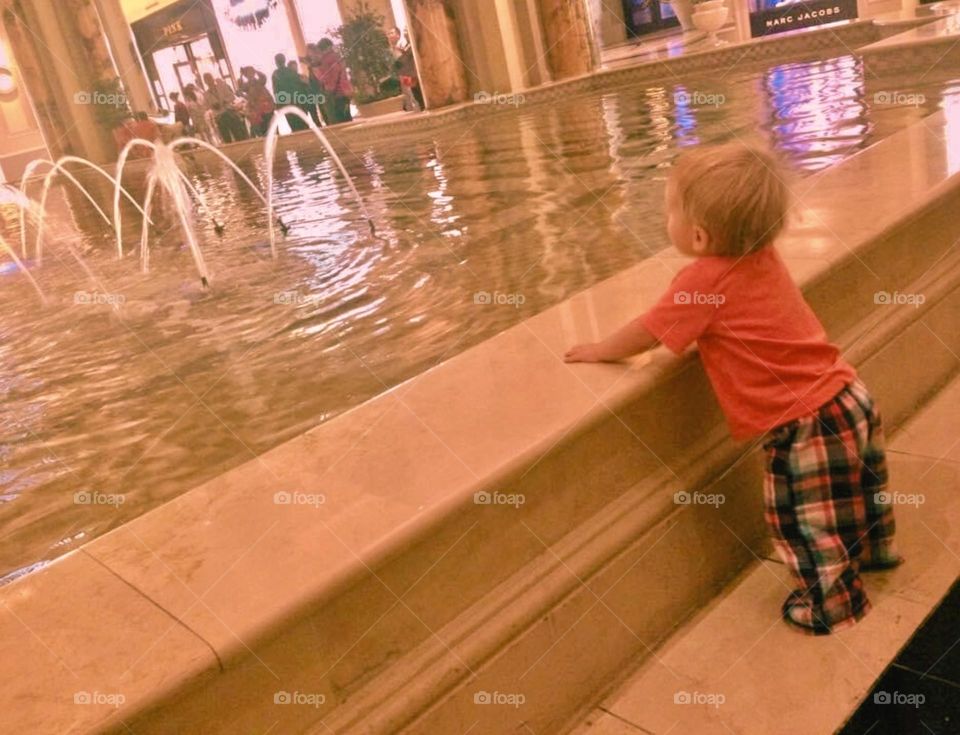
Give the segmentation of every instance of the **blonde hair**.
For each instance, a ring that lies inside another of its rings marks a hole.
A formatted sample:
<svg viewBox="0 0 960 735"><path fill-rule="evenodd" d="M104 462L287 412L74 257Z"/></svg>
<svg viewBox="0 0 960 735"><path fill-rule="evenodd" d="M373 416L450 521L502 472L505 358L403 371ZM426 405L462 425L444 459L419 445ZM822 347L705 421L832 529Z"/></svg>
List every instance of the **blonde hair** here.
<svg viewBox="0 0 960 735"><path fill-rule="evenodd" d="M711 237L711 255L743 255L760 249L771 243L783 229L789 202L785 171L775 156L768 151L736 142L721 145L697 147L678 158L668 183L673 186L683 212L689 221L704 228Z"/></svg>

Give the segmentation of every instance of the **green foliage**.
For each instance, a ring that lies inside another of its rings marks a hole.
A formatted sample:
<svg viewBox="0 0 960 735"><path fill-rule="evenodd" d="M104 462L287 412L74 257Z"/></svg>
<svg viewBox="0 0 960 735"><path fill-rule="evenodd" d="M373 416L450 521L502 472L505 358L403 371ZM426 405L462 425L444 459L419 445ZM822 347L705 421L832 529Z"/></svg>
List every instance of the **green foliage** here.
<svg viewBox="0 0 960 735"><path fill-rule="evenodd" d="M94 115L98 122L110 131L133 116L119 77L106 80L99 80L93 84L93 93L89 99L94 108Z"/></svg>
<svg viewBox="0 0 960 735"><path fill-rule="evenodd" d="M370 102L392 96L389 89L381 89L381 82L392 76L392 58L389 41L383 29L384 17L374 12L364 0L356 4L354 13L346 18L346 22L333 31L331 35L336 39L339 52L349 70L356 92L356 102L361 103Z"/></svg>

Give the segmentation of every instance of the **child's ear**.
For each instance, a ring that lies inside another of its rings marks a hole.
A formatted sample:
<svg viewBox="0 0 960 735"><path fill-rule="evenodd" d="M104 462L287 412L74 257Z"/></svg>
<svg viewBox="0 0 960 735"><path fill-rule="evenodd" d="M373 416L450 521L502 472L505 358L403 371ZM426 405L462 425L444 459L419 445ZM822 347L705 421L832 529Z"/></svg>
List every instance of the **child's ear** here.
<svg viewBox="0 0 960 735"><path fill-rule="evenodd" d="M693 229L692 248L695 253L703 255L709 252L710 240L709 233L702 227L698 225L694 225Z"/></svg>

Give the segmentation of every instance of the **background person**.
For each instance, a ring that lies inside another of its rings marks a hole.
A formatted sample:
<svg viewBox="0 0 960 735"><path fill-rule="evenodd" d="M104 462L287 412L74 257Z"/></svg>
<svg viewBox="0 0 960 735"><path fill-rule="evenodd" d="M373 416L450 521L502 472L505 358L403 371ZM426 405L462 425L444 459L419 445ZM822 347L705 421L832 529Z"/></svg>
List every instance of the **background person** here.
<svg viewBox="0 0 960 735"><path fill-rule="evenodd" d="M255 137L261 137L266 134L272 120L275 107L273 98L265 84L266 77L261 74L248 82L246 92L246 113L250 126L250 134Z"/></svg>
<svg viewBox="0 0 960 735"><path fill-rule="evenodd" d="M187 108L189 114L191 127L193 136L208 142L212 141L210 130L206 117L208 108L204 105L202 93L197 88L195 84L191 83L184 88L184 103Z"/></svg>
<svg viewBox="0 0 960 735"><path fill-rule="evenodd" d="M425 104L416 67L412 49L408 47L394 63L394 67L399 79L404 99L404 109L416 111L425 110Z"/></svg>
<svg viewBox="0 0 960 735"><path fill-rule="evenodd" d="M288 66L285 54L279 53L275 57L276 68L272 75L272 86L277 106L281 107L289 105L297 106L309 114L307 103L309 92L308 88L296 69ZM307 129L307 124L296 115L286 114L286 120L293 132ZM295 66L296 62L291 62Z"/></svg>
<svg viewBox="0 0 960 735"><path fill-rule="evenodd" d="M170 92L170 99L173 104L174 121L181 125L184 135L192 135L192 125L189 111L185 103L181 100L178 92Z"/></svg>
<svg viewBox="0 0 960 735"><path fill-rule="evenodd" d="M222 142L227 143L246 140L248 135L244 122L234 108L236 101L236 96L230 86L222 79L215 79L209 71L202 76L206 85L205 98L208 108L213 114Z"/></svg>
<svg viewBox="0 0 960 735"><path fill-rule="evenodd" d="M325 107L328 124L334 124L351 121L350 100L353 94L353 88L345 65L341 57L334 48L333 43L329 38L323 38L316 46L317 55L316 62L312 69L312 73L319 84L322 93L325 97Z"/></svg>
<svg viewBox="0 0 960 735"><path fill-rule="evenodd" d="M245 99L254 83L260 83L266 86L267 80L266 75L252 66L248 65L241 67L240 76L237 86L237 93Z"/></svg>
<svg viewBox="0 0 960 735"><path fill-rule="evenodd" d="M319 105L323 98L318 85L312 74L308 72L307 76L301 74L296 61L288 61L288 67L300 78L304 92L307 96L305 102L301 107L309 115L316 126L321 127L322 121Z"/></svg>
<svg viewBox="0 0 960 735"><path fill-rule="evenodd" d="M120 150L133 139L141 139L151 142L156 142L160 140L160 129L156 123L150 119L145 111L136 111L132 119L127 120L118 128L114 132L114 138ZM153 153L149 148L142 146L135 146L128 154L128 158L145 158L152 157Z"/></svg>

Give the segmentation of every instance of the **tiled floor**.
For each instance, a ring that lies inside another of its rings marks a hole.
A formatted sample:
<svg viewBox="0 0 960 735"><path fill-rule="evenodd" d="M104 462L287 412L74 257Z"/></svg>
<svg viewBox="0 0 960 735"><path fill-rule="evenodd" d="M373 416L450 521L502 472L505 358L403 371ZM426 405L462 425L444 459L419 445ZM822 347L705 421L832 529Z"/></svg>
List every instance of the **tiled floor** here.
<svg viewBox="0 0 960 735"><path fill-rule="evenodd" d="M844 735L908 735L914 733L929 735L952 735L960 732L960 628L957 624L960 619L960 582L957 582L943 601L882 676L839 734Z"/></svg>
<svg viewBox="0 0 960 735"><path fill-rule="evenodd" d="M791 587L786 568L776 560L760 559L652 655L580 724L575 735L623 735L630 732L660 735L790 735L828 735L847 725L842 735L953 735L960 730L960 537L960 377L948 385L894 436L889 446L891 491L902 494L896 511L898 545L907 562L892 571L864 573L864 585L875 608L859 624L830 636L814 637L798 634L779 620L779 606Z"/></svg>

